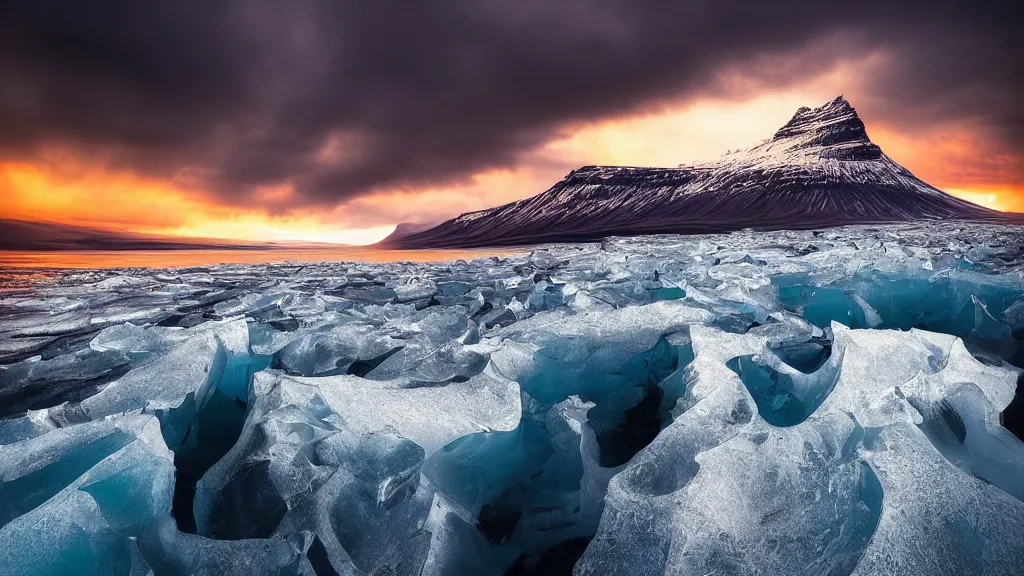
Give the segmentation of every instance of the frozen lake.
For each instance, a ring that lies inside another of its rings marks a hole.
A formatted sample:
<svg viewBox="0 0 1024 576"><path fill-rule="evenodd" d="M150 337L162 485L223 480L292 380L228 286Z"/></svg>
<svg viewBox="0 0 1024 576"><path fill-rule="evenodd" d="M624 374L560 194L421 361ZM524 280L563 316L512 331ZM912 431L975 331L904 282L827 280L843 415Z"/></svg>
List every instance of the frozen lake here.
<svg viewBox="0 0 1024 576"><path fill-rule="evenodd" d="M0 313L0 574L182 574L754 574L1012 574L1024 564L1024 462L1019 388L1024 357L1024 228L948 222L797 232L741 232L727 235L614 238L601 243L545 246L518 252L343 252L295 257L246 251L232 264L223 253L69 256L77 261L6 258Z"/></svg>

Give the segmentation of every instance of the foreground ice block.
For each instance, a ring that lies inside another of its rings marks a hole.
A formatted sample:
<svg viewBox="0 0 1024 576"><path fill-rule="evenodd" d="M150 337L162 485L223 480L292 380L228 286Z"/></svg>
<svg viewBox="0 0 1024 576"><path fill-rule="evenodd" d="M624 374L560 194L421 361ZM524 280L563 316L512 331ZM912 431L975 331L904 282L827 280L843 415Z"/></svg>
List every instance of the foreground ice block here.
<svg viewBox="0 0 1024 576"><path fill-rule="evenodd" d="M1017 370L986 366L967 353L961 340L935 333L852 330L834 324L837 375L812 384L830 392L813 414L781 427L755 415L765 409L754 399L760 383L743 380L721 362L731 354L743 359L769 353L756 335L722 337L706 329L693 330L695 380L682 403L690 406L610 484L602 526L576 568L578 574L616 573L628 569L633 573L826 574L1014 574L1024 560L1024 504L1020 499L1019 465L1024 459L1024 446L999 428L994 417L1012 399Z"/></svg>
<svg viewBox="0 0 1024 576"><path fill-rule="evenodd" d="M2 447L3 481L0 496L8 513L0 530L0 545L6 574L108 574L125 573L132 563L129 534L150 525L169 512L174 470L170 453L162 443L158 421L150 416L132 416L117 421L107 420L55 430L31 440Z"/></svg>
<svg viewBox="0 0 1024 576"><path fill-rule="evenodd" d="M300 539L289 541L280 539L222 542L179 532L170 513L175 479L173 456L164 444L158 420L150 416L128 416L114 420L108 419L55 430L34 439L0 448L2 460L0 500L17 517L5 517L0 532L1 573L27 575L82 574L110 575L159 574L181 575L314 574L303 554L310 543Z"/></svg>
<svg viewBox="0 0 1024 576"><path fill-rule="evenodd" d="M306 531L314 533L313 547L336 567L346 566L370 573L377 569L417 574L429 547L431 534L422 530L435 498L433 488L420 476L424 455L436 452L456 438L482 431L514 429L522 412L517 384L481 375L464 382L436 386L405 388L402 381L374 381L352 376L300 378L261 373L254 378L251 395L255 398L237 445L201 479L196 495L195 512L200 534L229 539L281 535L294 536Z"/></svg>

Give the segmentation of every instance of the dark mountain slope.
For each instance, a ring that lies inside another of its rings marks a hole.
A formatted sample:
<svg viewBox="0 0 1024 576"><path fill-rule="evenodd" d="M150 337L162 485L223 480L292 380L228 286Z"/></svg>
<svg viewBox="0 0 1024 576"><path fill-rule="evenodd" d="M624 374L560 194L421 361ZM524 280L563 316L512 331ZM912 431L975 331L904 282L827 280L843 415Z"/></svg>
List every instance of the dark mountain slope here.
<svg viewBox="0 0 1024 576"><path fill-rule="evenodd" d="M802 108L772 138L749 150L731 153L715 161L680 168L582 167L538 196L483 211L467 213L425 231L393 235L384 241L385 245L404 248L463 247L591 240L612 235L724 232L746 228L767 229L804 229L848 224L893 222L927 219L1007 220L1014 218L947 195L919 179L884 154L868 137L863 123L846 99L840 97L816 109Z"/></svg>
<svg viewBox="0 0 1024 576"><path fill-rule="evenodd" d="M144 235L127 232L115 232L79 226L44 222L34 222L6 219L0 219L0 250L27 250L38 251L65 250L173 250L196 249L263 249L271 247L270 245L243 243L211 239L178 239Z"/></svg>

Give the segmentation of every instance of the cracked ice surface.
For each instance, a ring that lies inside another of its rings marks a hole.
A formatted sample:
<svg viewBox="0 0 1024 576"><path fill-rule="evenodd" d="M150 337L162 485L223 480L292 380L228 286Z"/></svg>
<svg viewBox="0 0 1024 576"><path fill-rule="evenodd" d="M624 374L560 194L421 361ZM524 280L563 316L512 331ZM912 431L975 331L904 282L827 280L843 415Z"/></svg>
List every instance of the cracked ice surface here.
<svg viewBox="0 0 1024 576"><path fill-rule="evenodd" d="M439 264L349 263L210 266L201 268L96 270L49 274L0 296L0 574L750 574L1019 574L1024 562L1024 464L1019 387L1024 357L1024 229L945 223L791 232L615 239L596 244L546 246L529 253Z"/></svg>

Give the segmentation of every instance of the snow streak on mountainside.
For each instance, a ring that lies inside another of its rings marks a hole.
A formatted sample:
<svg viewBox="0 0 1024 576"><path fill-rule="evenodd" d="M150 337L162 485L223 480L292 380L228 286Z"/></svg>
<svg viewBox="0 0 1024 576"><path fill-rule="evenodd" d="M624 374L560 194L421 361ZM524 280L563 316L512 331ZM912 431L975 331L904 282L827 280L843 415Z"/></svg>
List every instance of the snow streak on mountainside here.
<svg viewBox="0 0 1024 576"><path fill-rule="evenodd" d="M817 109L800 108L790 121L765 142L749 150L730 153L715 161L677 168L610 167L588 166L572 171L567 177L540 195L495 208L464 214L423 232L394 234L384 243L402 247L442 247L498 245L588 240L609 236L660 233L707 233L744 229L803 229L848 224L955 218L991 220L1005 216L948 195L922 181L884 154L868 137L864 124L850 104L841 96Z"/></svg>

